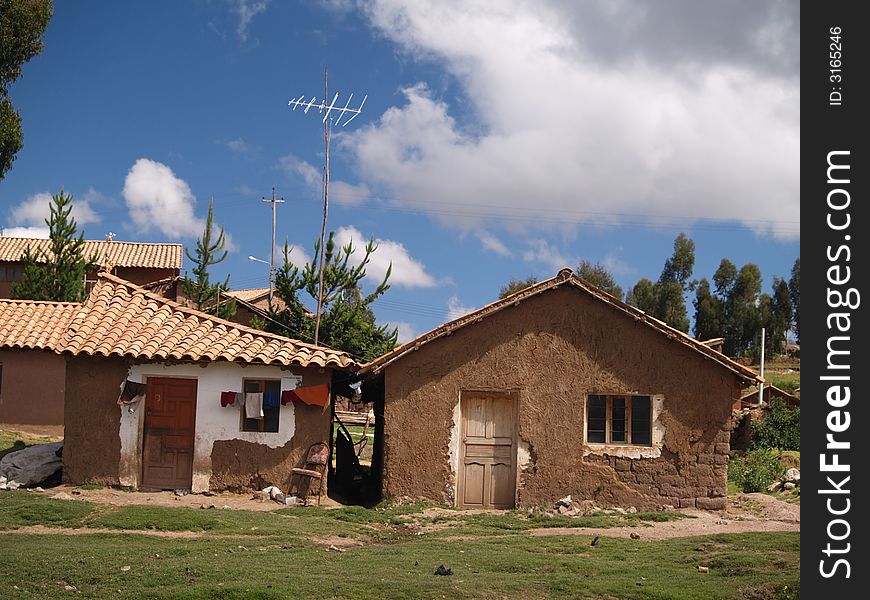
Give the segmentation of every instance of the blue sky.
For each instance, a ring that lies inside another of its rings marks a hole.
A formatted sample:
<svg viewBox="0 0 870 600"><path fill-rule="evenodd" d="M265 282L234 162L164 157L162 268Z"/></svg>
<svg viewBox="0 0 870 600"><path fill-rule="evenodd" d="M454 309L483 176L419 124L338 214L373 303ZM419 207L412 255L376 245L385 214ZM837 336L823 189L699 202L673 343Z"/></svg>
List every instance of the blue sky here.
<svg viewBox="0 0 870 600"><path fill-rule="evenodd" d="M548 277L585 259L607 265L625 290L642 277L656 279L681 230L696 242L695 277L710 277L721 259L759 264L768 290L774 276L787 277L799 250L799 10L796 2L585 2L333 1L197 0L186 2L57 2L42 54L25 65L23 76L10 90L23 121L24 147L0 187L0 225L7 235L36 231L46 210L47 195L63 187L77 199L76 213L87 238L102 239L110 230L121 240L192 242L200 232L210 196L231 240L231 254L214 271L238 288L267 286L269 268L246 257L270 258L271 211L261 200L274 185L287 202L278 207L278 240L288 239L299 257L310 253L320 229L323 142L320 118L288 109L289 98L323 94L323 68L328 65L331 91L368 97L362 115L332 138L330 226L343 240L377 238L381 245L369 270L374 279L392 261L394 286L374 307L380 320L397 323L404 340L493 299L509 278Z"/></svg>

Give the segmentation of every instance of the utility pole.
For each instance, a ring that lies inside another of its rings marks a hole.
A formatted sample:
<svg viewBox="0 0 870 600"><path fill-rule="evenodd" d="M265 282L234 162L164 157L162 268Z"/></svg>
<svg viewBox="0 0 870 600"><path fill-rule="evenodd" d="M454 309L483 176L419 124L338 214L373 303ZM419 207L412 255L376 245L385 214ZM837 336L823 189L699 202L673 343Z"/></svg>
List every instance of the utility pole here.
<svg viewBox="0 0 870 600"><path fill-rule="evenodd" d="M761 343L760 366L760 375L763 381L764 375L765 349L765 328L762 328L761 333ZM764 383L762 382L759 386L759 396L758 401L760 407L763 403L763 395Z"/></svg>
<svg viewBox="0 0 870 600"><path fill-rule="evenodd" d="M269 307L271 311L274 291L275 267L275 255L276 233L276 208L278 203L284 203L285 199L276 197L276 190L273 186L271 199L265 197L261 198L261 202L267 202L272 204L272 238L270 258L269 285Z"/></svg>
<svg viewBox="0 0 870 600"><path fill-rule="evenodd" d="M312 97L308 102L304 102L304 96L292 99L288 103L294 110L299 107L304 107L305 115L313 107L318 109L318 113L323 113L325 156L325 163L323 181L323 194L324 204L322 228L320 239L320 251L318 259L319 267L319 281L316 314L315 333L314 343L319 344L319 330L322 313L324 280L325 235L328 217L329 159L330 154L329 140L332 121L331 114L336 113L335 121L337 126L343 117L350 115L340 126L344 127L359 115L367 98L366 94L357 109L349 108L353 93L349 95L347 102L343 108L335 107L340 93L336 93L329 103L328 76L328 70L325 66L324 73L324 97L320 103L316 105L316 97Z"/></svg>

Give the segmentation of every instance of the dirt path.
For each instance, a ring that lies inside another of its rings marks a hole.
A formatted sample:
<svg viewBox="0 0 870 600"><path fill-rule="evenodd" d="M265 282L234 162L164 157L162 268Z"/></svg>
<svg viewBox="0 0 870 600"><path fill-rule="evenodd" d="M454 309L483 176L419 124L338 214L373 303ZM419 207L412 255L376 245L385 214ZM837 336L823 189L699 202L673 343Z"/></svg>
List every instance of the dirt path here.
<svg viewBox="0 0 870 600"><path fill-rule="evenodd" d="M131 534L174 539L185 538L185 539L202 537L207 532L177 531L135 530L124 530L104 528L79 528L49 527L42 525L31 525L3 531L3 535L82 535L105 534ZM213 533L208 537L215 537Z"/></svg>
<svg viewBox="0 0 870 600"><path fill-rule="evenodd" d="M729 499L729 509L720 513L689 509L678 511L693 517L676 521L650 523L650 526L603 528L539 528L528 530L531 536L569 535L592 535L628 538L633 534L639 535L641 540L657 540L725 533L765 532L782 531L800 531L800 506L782 501L765 494L740 494Z"/></svg>

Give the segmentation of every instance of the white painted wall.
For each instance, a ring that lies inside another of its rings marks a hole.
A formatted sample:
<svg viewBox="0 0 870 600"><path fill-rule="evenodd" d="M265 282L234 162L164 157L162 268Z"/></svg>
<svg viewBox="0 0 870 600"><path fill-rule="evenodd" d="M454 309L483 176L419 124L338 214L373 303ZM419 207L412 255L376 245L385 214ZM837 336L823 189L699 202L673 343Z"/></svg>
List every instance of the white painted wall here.
<svg viewBox="0 0 870 600"><path fill-rule="evenodd" d="M240 409L220 406L220 394L224 391L242 391L242 379L282 379L282 390L295 388L297 382L289 377L301 377L303 369L288 371L274 366L252 365L244 367L231 363L216 362L203 368L198 365L175 365L149 364L133 365L127 378L134 382L147 383L147 377L169 377L197 379L197 391L192 492L207 491L212 471L211 458L214 442L218 440L242 440L275 448L283 446L292 439L295 432L295 412L292 404L280 407L279 430L274 433L240 431ZM122 407L120 422L121 454L120 484L138 487L142 468L142 434L144 422L144 400L127 407Z"/></svg>

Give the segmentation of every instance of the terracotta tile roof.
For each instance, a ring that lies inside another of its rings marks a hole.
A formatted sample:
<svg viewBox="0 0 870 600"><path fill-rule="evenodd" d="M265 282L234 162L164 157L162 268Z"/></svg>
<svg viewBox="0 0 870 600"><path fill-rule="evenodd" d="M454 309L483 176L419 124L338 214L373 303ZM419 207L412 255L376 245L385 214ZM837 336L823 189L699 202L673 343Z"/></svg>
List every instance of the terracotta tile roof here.
<svg viewBox="0 0 870 600"><path fill-rule="evenodd" d="M185 307L117 277L101 272L95 286L86 302L76 312L57 350L67 353L106 356L119 356L148 360L209 361L221 360L249 364L320 366L351 369L357 365L346 353L268 333L234 323Z"/></svg>
<svg viewBox="0 0 870 600"><path fill-rule="evenodd" d="M85 256L97 255L98 264L103 265L108 262L117 267L136 267L181 269L183 255L182 244L109 241L101 240L85 240ZM28 245L33 251L48 250L49 240L45 239L5 237L0 235L0 261L18 262Z"/></svg>
<svg viewBox="0 0 870 600"><path fill-rule="evenodd" d="M81 307L79 303L49 302L26 300L14 300L0 299L0 348L43 349L54 350L72 317Z"/></svg>
<svg viewBox="0 0 870 600"><path fill-rule="evenodd" d="M681 344L728 369L749 384L764 381L758 374L741 364L714 350L688 335L647 314L639 309L623 302L573 274L571 269L562 269L555 277L538 283L438 327L406 343L366 364L358 371L359 375L373 374L377 373L398 359L432 341L483 319L541 293L565 285L580 290L609 305L634 320L642 323L677 343Z"/></svg>
<svg viewBox="0 0 870 600"><path fill-rule="evenodd" d="M268 296L269 288L257 288L233 290L227 290L225 294L237 299L252 303L264 296Z"/></svg>

